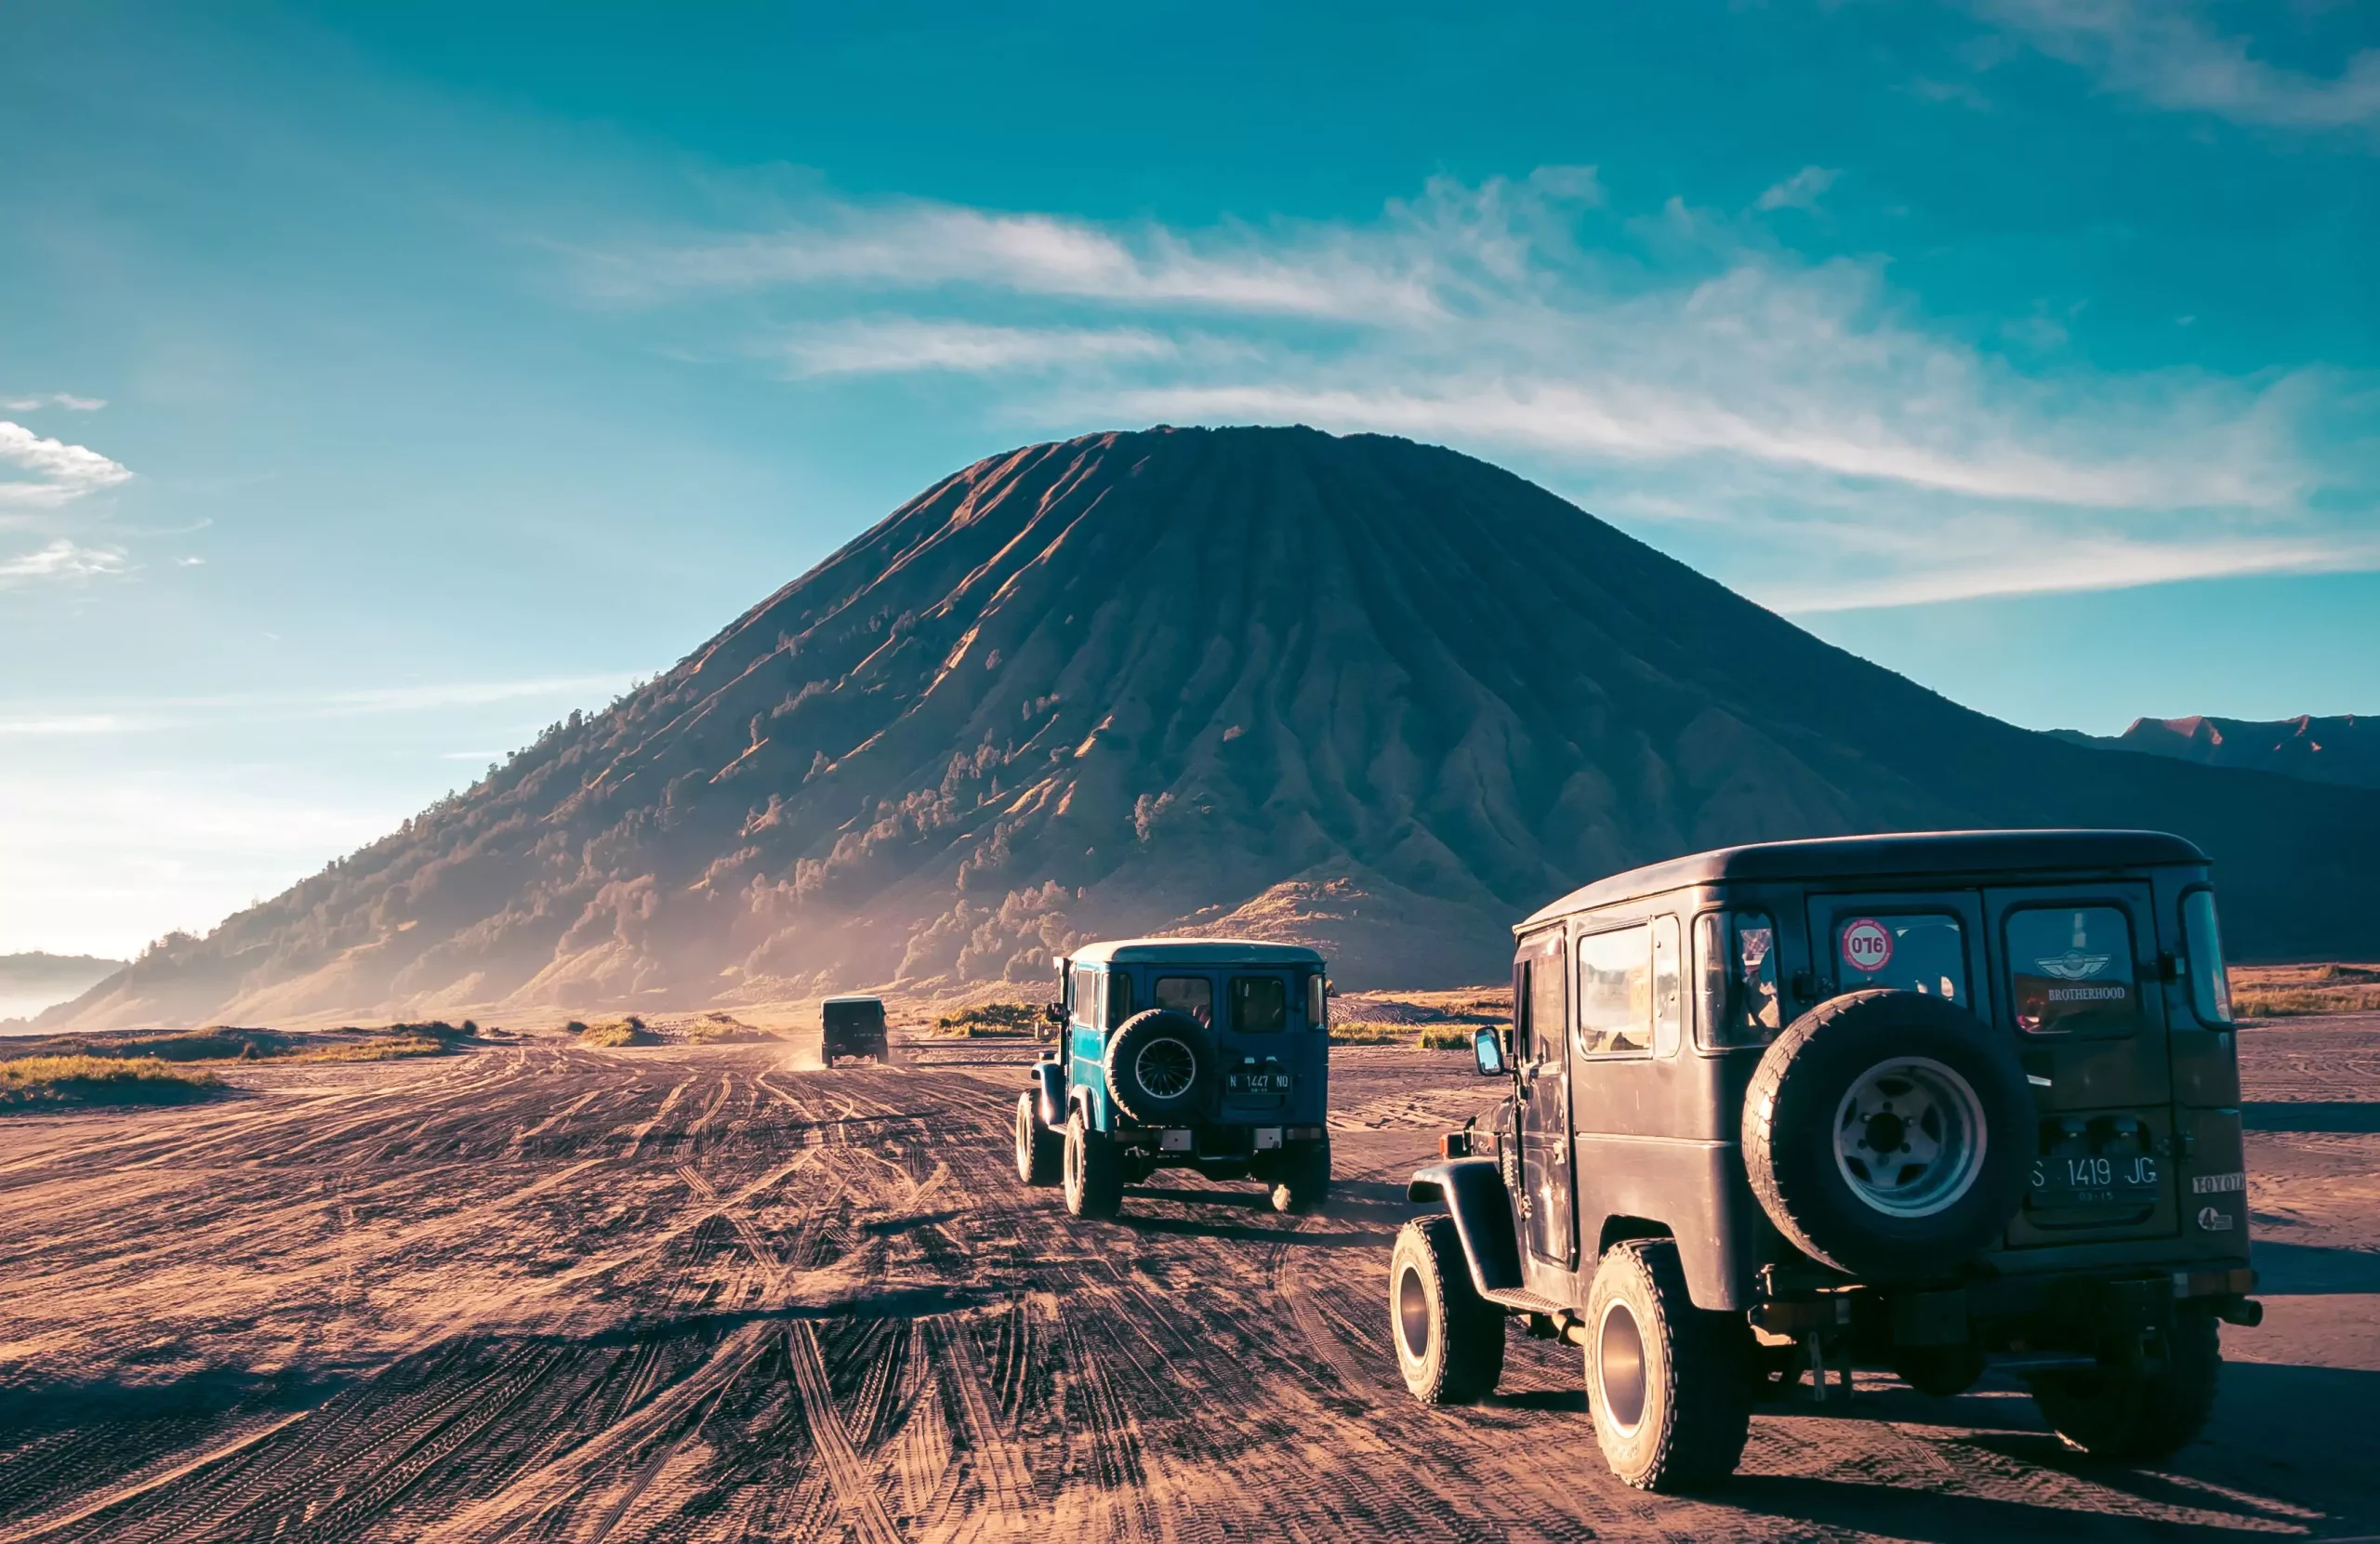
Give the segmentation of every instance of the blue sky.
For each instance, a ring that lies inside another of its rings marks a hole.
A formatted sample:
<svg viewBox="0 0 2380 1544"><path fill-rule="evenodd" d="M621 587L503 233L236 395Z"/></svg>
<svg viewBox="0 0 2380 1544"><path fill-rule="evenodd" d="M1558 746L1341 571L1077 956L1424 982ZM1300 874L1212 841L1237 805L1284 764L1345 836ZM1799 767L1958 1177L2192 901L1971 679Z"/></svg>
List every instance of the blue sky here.
<svg viewBox="0 0 2380 1544"><path fill-rule="evenodd" d="M1405 432L1507 464L1842 644L2015 722L2114 732L2136 715L2380 712L2380 19L2352 4L2185 5L2089 0L1511 7L1142 6L109 5L17 0L0 61L0 947L127 951L169 927L203 928L384 830L574 706L601 706L944 471L1015 442L1149 422L1293 422Z"/></svg>

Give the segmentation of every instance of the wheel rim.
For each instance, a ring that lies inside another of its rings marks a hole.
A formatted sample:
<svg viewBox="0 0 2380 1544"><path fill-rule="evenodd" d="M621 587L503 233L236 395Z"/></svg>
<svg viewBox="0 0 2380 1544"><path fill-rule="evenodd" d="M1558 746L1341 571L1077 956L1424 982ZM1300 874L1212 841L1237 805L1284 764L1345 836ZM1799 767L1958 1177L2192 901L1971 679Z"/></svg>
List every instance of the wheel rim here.
<svg viewBox="0 0 2380 1544"><path fill-rule="evenodd" d="M1171 1100L1187 1093L1195 1079L1197 1061L1189 1047L1175 1039L1166 1038L1154 1040L1140 1050L1134 1061L1134 1076L1142 1089L1154 1099Z"/></svg>
<svg viewBox="0 0 2380 1544"><path fill-rule="evenodd" d="M1615 1300L1606 1306L1597 1334L1596 1368L1604 1410L1621 1434L1633 1433L1643 1419L1646 1390L1644 1345L1641 1327L1626 1303Z"/></svg>
<svg viewBox="0 0 2380 1544"><path fill-rule="evenodd" d="M1432 1315L1427 1287L1418 1268L1408 1264L1399 1274L1396 1298L1396 1315L1402 1345L1409 1360L1418 1362L1426 1358Z"/></svg>
<svg viewBox="0 0 2380 1544"><path fill-rule="evenodd" d="M1871 1209L1897 1218L1917 1219L1936 1215L1955 1204L1974 1187L1982 1168L1988 1132L1979 1099L1966 1078L1941 1062L1926 1058L1899 1058L1877 1063L1853 1084L1839 1104L1834 1126L1834 1154L1838 1168L1853 1194Z"/></svg>
<svg viewBox="0 0 2380 1544"><path fill-rule="evenodd" d="M1079 1194L1081 1189L1082 1168L1082 1144L1075 1126L1070 1122L1065 1134L1064 1159L1065 1181L1068 1189Z"/></svg>

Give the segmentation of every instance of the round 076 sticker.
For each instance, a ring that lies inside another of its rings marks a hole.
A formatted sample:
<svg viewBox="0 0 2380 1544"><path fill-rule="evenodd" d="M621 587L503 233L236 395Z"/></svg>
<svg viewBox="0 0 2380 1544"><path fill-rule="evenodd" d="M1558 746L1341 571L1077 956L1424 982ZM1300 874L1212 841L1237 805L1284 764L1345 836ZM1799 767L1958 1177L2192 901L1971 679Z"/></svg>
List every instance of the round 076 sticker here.
<svg viewBox="0 0 2380 1544"><path fill-rule="evenodd" d="M1844 959L1856 970L1865 974L1873 974L1888 965L1894 952L1894 942L1891 932L1879 920L1861 917L1847 924L1842 932L1841 948Z"/></svg>

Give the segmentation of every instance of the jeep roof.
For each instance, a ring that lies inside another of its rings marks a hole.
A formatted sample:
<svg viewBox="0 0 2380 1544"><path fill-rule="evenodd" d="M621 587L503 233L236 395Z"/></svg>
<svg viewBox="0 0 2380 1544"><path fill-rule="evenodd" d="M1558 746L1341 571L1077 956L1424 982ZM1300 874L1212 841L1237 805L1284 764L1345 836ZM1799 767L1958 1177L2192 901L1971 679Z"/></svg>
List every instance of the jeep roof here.
<svg viewBox="0 0 2380 1544"><path fill-rule="evenodd" d="M1075 951L1066 957L1078 964L1185 963L1195 961L1228 965L1323 966L1323 956L1305 946L1241 939L1186 937L1153 937L1096 943Z"/></svg>
<svg viewBox="0 0 2380 1544"><path fill-rule="evenodd" d="M826 997L822 1000L822 1008L829 1006L874 1005L880 1007L883 1001L880 997L869 995L844 995Z"/></svg>
<svg viewBox="0 0 2380 1544"><path fill-rule="evenodd" d="M1653 864L1597 880L1540 908L1513 929L1517 934L1545 921L1606 904L1725 880L1787 880L1856 878L1925 878L2054 869L2063 871L2130 868L2152 864L2205 864L2208 857L2191 842L2169 834L2137 830L2042 829L1901 833L1776 841L1719 849Z"/></svg>

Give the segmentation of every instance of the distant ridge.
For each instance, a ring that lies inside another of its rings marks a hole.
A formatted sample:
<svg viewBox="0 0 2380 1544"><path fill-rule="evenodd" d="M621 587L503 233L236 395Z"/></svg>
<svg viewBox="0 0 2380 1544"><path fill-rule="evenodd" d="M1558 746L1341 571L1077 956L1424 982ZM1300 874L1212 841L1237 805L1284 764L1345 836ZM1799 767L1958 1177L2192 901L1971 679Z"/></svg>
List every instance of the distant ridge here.
<svg viewBox="0 0 2380 1544"><path fill-rule="evenodd" d="M556 725L479 785L202 938L170 938L43 1026L443 1017L779 1000L840 987L1045 979L1052 953L1083 937L1187 928L1302 939L1327 948L1344 984L1457 983L1501 976L1513 918L1591 878L1675 853L1738 841L1884 829L2059 825L2162 826L2199 840L2220 861L2231 941L2246 954L2380 953L2380 812L2363 796L2153 757L2109 755L1994 721L1840 651L1507 471L1438 447L1293 429L1163 429L1026 446L941 481L607 711Z"/></svg>
<svg viewBox="0 0 2380 1544"><path fill-rule="evenodd" d="M2121 736L2094 736L2072 731L2052 732L2074 743L2159 755L2205 765L2260 771L2336 785L2380 789L2380 720L2359 715L2322 717L2304 715L2290 719L2259 721L2197 716L2167 719L2137 719Z"/></svg>

